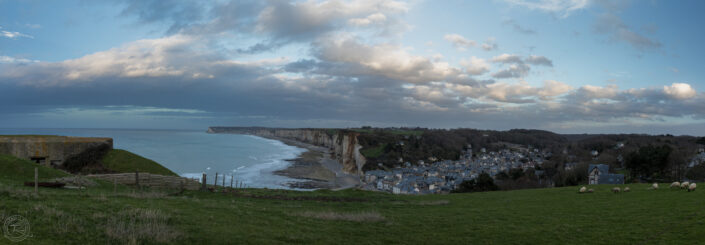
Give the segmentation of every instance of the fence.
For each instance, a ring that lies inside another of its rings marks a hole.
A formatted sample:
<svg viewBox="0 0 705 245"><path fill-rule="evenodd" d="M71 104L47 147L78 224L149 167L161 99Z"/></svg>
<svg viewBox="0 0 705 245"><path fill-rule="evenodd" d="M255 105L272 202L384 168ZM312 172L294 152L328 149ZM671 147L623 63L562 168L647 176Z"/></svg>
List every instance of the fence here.
<svg viewBox="0 0 705 245"><path fill-rule="evenodd" d="M200 187L198 180L175 176L168 176L145 173L121 173L117 174L100 174L88 175L85 177L100 179L124 185L132 185L159 188L181 188L183 184L183 189L192 190L198 190Z"/></svg>

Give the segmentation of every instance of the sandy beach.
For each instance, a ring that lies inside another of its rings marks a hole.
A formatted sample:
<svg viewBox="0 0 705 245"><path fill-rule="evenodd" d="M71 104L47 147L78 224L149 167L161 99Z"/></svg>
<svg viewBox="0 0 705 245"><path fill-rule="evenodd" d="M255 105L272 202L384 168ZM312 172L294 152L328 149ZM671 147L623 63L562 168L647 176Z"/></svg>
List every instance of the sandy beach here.
<svg viewBox="0 0 705 245"><path fill-rule="evenodd" d="M307 151L303 153L296 158L287 160L292 163L288 168L273 172L274 174L297 179L302 179L307 181L298 182L289 184L291 188L312 189L343 189L355 187L360 183L359 177L355 175L343 172L342 166L335 158L328 148L322 147L291 140L273 137L269 139L277 140L289 145L307 149Z"/></svg>

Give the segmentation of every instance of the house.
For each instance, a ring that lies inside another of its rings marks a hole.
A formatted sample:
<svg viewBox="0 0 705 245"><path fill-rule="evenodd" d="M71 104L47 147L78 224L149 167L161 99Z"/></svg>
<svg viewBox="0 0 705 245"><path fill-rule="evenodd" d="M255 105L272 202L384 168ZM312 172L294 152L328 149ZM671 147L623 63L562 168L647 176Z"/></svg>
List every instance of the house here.
<svg viewBox="0 0 705 245"><path fill-rule="evenodd" d="M588 168L588 174L589 184L624 184L624 174L609 174L609 165L603 164L590 164Z"/></svg>

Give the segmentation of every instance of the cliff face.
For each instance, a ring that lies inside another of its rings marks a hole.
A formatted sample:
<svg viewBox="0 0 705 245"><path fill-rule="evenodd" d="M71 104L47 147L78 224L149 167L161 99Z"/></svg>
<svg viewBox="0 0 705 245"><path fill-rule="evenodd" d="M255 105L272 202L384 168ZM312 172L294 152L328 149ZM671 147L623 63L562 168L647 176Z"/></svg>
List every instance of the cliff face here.
<svg viewBox="0 0 705 245"><path fill-rule="evenodd" d="M345 172L362 175L362 168L366 162L365 157L358 151L362 148L358 141L357 137L360 133L352 132L347 132L342 130L328 131L325 129L289 129L267 128L224 127L209 127L208 133L225 133L246 134L271 138L280 138L297 141L309 144L325 147L331 150L337 159L342 165Z"/></svg>

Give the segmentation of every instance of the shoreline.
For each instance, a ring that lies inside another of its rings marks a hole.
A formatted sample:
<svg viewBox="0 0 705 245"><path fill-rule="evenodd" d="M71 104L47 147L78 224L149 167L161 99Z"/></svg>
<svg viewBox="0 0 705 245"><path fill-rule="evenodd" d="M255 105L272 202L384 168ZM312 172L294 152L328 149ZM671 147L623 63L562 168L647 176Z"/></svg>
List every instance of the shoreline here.
<svg viewBox="0 0 705 245"><path fill-rule="evenodd" d="M343 172L342 166L335 158L330 150L326 148L293 140L276 137L269 137L257 136L259 137L276 140L288 145L306 149L307 150L293 159L285 159L292 164L283 169L272 172L272 174L305 181L291 183L287 184L287 187L301 189L332 189L334 190L352 188L359 186L361 180L355 175Z"/></svg>

